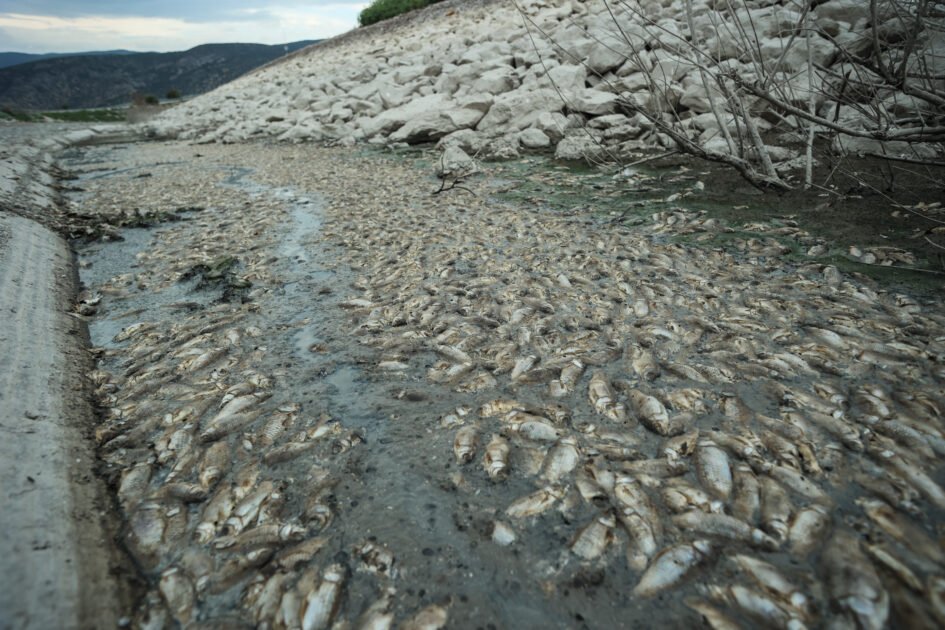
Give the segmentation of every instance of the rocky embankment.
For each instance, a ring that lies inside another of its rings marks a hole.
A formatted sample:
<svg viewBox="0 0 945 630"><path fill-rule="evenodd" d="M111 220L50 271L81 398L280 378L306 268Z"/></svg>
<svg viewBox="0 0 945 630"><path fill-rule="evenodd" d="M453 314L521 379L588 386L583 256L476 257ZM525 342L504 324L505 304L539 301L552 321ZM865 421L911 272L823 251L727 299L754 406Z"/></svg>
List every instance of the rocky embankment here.
<svg viewBox="0 0 945 630"><path fill-rule="evenodd" d="M590 159L676 144L644 115L676 117L680 131L711 151L729 151L722 124L735 136L743 122L724 110L717 116L707 95L720 99L717 88L704 82L704 72L733 73L747 82L775 79L786 101L807 108L812 91L818 113L853 127L867 125L871 108L903 113L917 102L891 92L856 96L853 89L836 86L838 76L862 77L865 71L851 68L848 54L860 54L876 41L898 41L910 26L894 18L872 29L869 2L854 0L819 1L806 18L798 4L787 0L731 3L695 0L688 16L685 2L652 0L628 3L529 0L516 4L508 2L448 2L333 39L238 80L171 111L150 127L151 134L205 142L236 142L258 137L297 142L327 140L343 143L412 144L443 140L489 157L508 158L523 150L554 149L557 158ZM788 160L798 154L787 146L800 141L795 121L761 99L746 94L741 103L766 141L772 160ZM934 51L940 35L933 30L920 34L921 49ZM852 148L876 149L875 142L860 137ZM706 54L694 54L688 43L697 42ZM830 96L843 92L842 105Z"/></svg>

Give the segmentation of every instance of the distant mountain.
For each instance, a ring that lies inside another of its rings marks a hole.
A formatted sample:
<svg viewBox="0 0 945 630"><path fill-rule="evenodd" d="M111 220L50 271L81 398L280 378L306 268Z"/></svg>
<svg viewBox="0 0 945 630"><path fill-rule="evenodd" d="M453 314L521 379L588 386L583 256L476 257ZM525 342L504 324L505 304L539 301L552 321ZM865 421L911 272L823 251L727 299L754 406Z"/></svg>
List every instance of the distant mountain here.
<svg viewBox="0 0 945 630"><path fill-rule="evenodd" d="M137 54L133 51L125 50L112 50L108 51L95 51L75 53L57 53L35 54L15 52L0 52L0 69L7 67L40 60L73 56L99 56L114 55Z"/></svg>
<svg viewBox="0 0 945 630"><path fill-rule="evenodd" d="M163 98L171 89L186 97L211 90L285 54L317 42L310 40L277 45L245 44L206 44L182 52L85 55L43 59L0 69L0 107L33 110L102 107L128 103L134 94L152 95Z"/></svg>

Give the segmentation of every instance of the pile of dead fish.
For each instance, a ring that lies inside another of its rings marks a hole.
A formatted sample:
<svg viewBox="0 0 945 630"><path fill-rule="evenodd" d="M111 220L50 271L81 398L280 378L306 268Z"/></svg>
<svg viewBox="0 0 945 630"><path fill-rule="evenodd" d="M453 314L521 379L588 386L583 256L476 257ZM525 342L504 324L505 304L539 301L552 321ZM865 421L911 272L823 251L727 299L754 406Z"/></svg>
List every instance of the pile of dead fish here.
<svg viewBox="0 0 945 630"><path fill-rule="evenodd" d="M940 458L945 452L943 413L945 316L905 295L876 290L823 265L789 267L751 247L736 255L660 242L671 225L705 224L706 217L674 210L637 229L502 206L479 195L428 197L422 176L383 160L306 147L293 168L267 173L274 184L305 186L326 194L325 246L360 276L338 305L350 314L350 340L377 350L377 374L418 374L453 391L452 412L426 420L441 454L456 461L451 480L459 493L506 486L529 489L497 500L490 527L493 544L519 550L531 532L565 522L571 531L561 553L570 564L595 567L625 566L636 604L660 597L661 624L675 623L668 599L683 603L714 627L884 627L894 622L932 628L945 624L945 559L939 526L945 505ZM119 500L128 519L126 543L153 585L139 620L143 628L206 622L222 612L241 623L275 628L390 627L394 624L393 554L370 540L351 548L356 568L323 554L337 530L336 490L346 456L364 446L338 419L279 396L279 374L260 371L269 335L257 303L216 304L164 316L149 313L119 334L94 377L107 417L98 431L102 458L115 468ZM253 292L276 283L268 267L279 208L247 204L232 211L207 209L195 221L169 226L158 245L139 257L139 269L98 288L102 293L163 289L195 265L233 254ZM376 601L346 606L343 593L353 567L377 576ZM421 610L399 627L436 628L447 624L447 609L435 605ZM351 174L377 171L385 176L363 182Z"/></svg>
<svg viewBox="0 0 945 630"><path fill-rule="evenodd" d="M576 561L603 564L625 562L639 577L626 587L642 599L685 587L685 603L715 627L737 627L737 621L796 628L836 622L845 627L883 628L892 613L919 628L945 624L945 557L938 528L945 501L939 458L945 454L943 411L943 316L906 296L873 290L821 264L789 269L761 244L740 256L658 243L643 230L634 232L602 222L596 230L546 214L521 212L464 197L450 205L404 199L398 189L376 190L375 204L358 195L338 196L325 233L341 245L361 277L343 306L353 312L353 334L383 353L378 370L408 371L436 356L428 380L453 387L461 404L438 423L452 438L454 456L462 468L457 487L502 483L512 475L532 479L534 491L497 508L493 541L508 546L556 512L567 516L582 502L597 507L597 516L574 527L569 546ZM666 233L666 218L681 211L656 217L649 231ZM706 220L695 215L675 217L679 224Z"/></svg>
<svg viewBox="0 0 945 630"><path fill-rule="evenodd" d="M263 330L249 322L259 307L254 301L272 286L271 257L261 246L283 214L280 204L257 199L237 204L233 207L208 210L189 223L166 226L154 246L139 254L137 267L87 291L82 306L99 305L105 296L113 306L138 293L163 291L180 283L195 266L211 264L225 254L238 257L240 279L255 286L247 304L179 302L167 311L113 313L117 319L144 318L123 328L100 354L100 369L91 375L105 416L95 433L101 458L112 474L119 504L126 520L124 543L152 586L136 614L135 625L142 628L191 627L198 623L279 628L328 628L335 621L351 569L369 571L381 580L392 576L394 558L383 546L367 541L354 546L355 567L318 556L333 534L338 463L363 440L324 412L303 408L296 402L280 400L276 375L256 371L266 350ZM377 601L364 612L359 627L385 628L393 624L393 589L380 584ZM420 610L404 627L435 628L446 622L446 609L435 605Z"/></svg>

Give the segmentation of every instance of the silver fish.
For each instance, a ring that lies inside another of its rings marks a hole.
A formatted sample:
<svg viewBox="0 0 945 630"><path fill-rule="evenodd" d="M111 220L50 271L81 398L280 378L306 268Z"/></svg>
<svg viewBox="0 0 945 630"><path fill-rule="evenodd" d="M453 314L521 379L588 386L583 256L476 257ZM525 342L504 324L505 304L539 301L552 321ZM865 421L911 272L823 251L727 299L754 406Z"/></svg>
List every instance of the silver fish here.
<svg viewBox="0 0 945 630"><path fill-rule="evenodd" d="M510 450L508 443L505 439L498 435L494 435L486 447L483 462L484 467L489 477L494 481L503 479L507 476L508 470L508 462Z"/></svg>
<svg viewBox="0 0 945 630"><path fill-rule="evenodd" d="M511 518L526 518L539 515L552 507L563 495L557 488L547 487L515 500L504 512Z"/></svg>
<svg viewBox="0 0 945 630"><path fill-rule="evenodd" d="M478 442L478 431L475 425L470 424L462 426L456 433L453 444L453 450L457 460L461 464L469 463L475 458Z"/></svg>
<svg viewBox="0 0 945 630"><path fill-rule="evenodd" d="M576 467L580 460L580 453L577 442L573 437L566 437L559 440L548 452L542 465L541 478L550 484L555 485L564 477L570 474Z"/></svg>
<svg viewBox="0 0 945 630"><path fill-rule="evenodd" d="M713 441L707 438L699 440L695 453L696 469L700 483L712 494L721 500L727 500L732 493L733 481L729 458L726 452Z"/></svg>
<svg viewBox="0 0 945 630"><path fill-rule="evenodd" d="M879 630L885 627L889 613L889 597L871 563L861 550L859 540L852 533L845 531L837 531L827 544L821 560L827 574L826 585L832 601L835 614L842 616L850 627L857 627L866 630Z"/></svg>
<svg viewBox="0 0 945 630"><path fill-rule="evenodd" d="M325 569L320 583L318 587L304 594L300 610L300 617L302 630L322 630L330 627L338 611L340 604L340 596L345 580L345 572L341 565L334 564Z"/></svg>
<svg viewBox="0 0 945 630"><path fill-rule="evenodd" d="M706 540L697 540L692 542L681 543L665 549L657 555L632 591L633 595L640 597L652 597L666 589L674 586L684 579L686 575L701 563L707 560L713 551L712 545Z"/></svg>
<svg viewBox="0 0 945 630"><path fill-rule="evenodd" d="M607 514L596 518L578 532L569 547L574 554L586 560L592 560L603 554L607 547L614 539L613 529L616 525L616 520L613 514Z"/></svg>

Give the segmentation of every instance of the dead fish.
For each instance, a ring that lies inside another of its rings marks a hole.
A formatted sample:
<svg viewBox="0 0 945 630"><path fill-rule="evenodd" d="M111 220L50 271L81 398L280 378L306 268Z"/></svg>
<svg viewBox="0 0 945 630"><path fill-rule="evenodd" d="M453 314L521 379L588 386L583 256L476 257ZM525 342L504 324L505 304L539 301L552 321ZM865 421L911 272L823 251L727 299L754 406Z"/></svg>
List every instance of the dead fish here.
<svg viewBox="0 0 945 630"><path fill-rule="evenodd" d="M164 540L167 527L166 506L159 502L148 501L140 503L131 514L128 525L127 541L134 556L146 566L151 566L156 557Z"/></svg>
<svg viewBox="0 0 945 630"><path fill-rule="evenodd" d="M493 375L487 372L480 372L467 379L455 387L455 390L459 392L473 393L482 391L496 387L498 383Z"/></svg>
<svg viewBox="0 0 945 630"><path fill-rule="evenodd" d="M330 627L338 611L340 604L340 596L345 580L345 572L341 565L335 564L325 569L320 583L317 588L304 594L300 610L300 618L302 630L323 630Z"/></svg>
<svg viewBox="0 0 945 630"><path fill-rule="evenodd" d="M550 509L563 495L558 489L551 487L546 487L520 498L512 503L504 512L510 517L518 519L536 516Z"/></svg>
<svg viewBox="0 0 945 630"><path fill-rule="evenodd" d="M552 380L549 386L551 395L557 398L563 397L568 395L573 391L585 368L584 364L577 359L573 359L562 368L558 379Z"/></svg>
<svg viewBox="0 0 945 630"><path fill-rule="evenodd" d="M486 447L483 462L484 467L488 475L494 482L506 478L508 471L508 461L510 450L508 442L499 435L494 435Z"/></svg>
<svg viewBox="0 0 945 630"><path fill-rule="evenodd" d="M328 543L329 539L323 536L319 536L303 541L279 551L274 558L274 562L280 567L291 571L300 565L308 562Z"/></svg>
<svg viewBox="0 0 945 630"><path fill-rule="evenodd" d="M721 513L724 509L724 503L714 499L705 491L679 478L668 479L661 491L661 495L664 503L672 512L679 513L695 510L707 512Z"/></svg>
<svg viewBox="0 0 945 630"><path fill-rule="evenodd" d="M560 436L560 432L552 425L539 419L531 419L523 421L512 421L508 423L509 429L526 439L536 442L552 442L557 440ZM512 412L513 414L518 412Z"/></svg>
<svg viewBox="0 0 945 630"><path fill-rule="evenodd" d="M525 410L527 406L517 401L509 399L496 399L483 404L480 408L479 415L484 418L494 418L506 416L512 411L521 410Z"/></svg>
<svg viewBox="0 0 945 630"><path fill-rule="evenodd" d="M474 360L470 355L464 351L454 346L435 344L432 349L438 354L459 364L463 364L474 365Z"/></svg>
<svg viewBox="0 0 945 630"><path fill-rule="evenodd" d="M623 403L616 401L614 393L606 376L603 371L599 370L592 375L588 388L588 394L590 402L598 413L615 421L623 423L626 419L626 411Z"/></svg>
<svg viewBox="0 0 945 630"><path fill-rule="evenodd" d="M262 482L259 486L238 503L224 523L227 535L232 536L238 534L255 521L264 502L268 501L276 491L273 482L267 480Z"/></svg>
<svg viewBox="0 0 945 630"><path fill-rule="evenodd" d="M254 392L237 396L225 401L216 415L212 418L208 424L212 425L224 419L228 416L245 411L255 406L271 397L271 391L265 390L257 390L253 384Z"/></svg>
<svg viewBox="0 0 945 630"><path fill-rule="evenodd" d="M172 566L161 573L159 584L159 589L167 604L169 610L176 621L183 626L189 624L193 616L196 594L193 581L180 567Z"/></svg>
<svg viewBox="0 0 945 630"><path fill-rule="evenodd" d="M626 506L618 510L618 518L628 536L629 540L626 556L629 567L635 571L644 571L649 564L650 560L659 550L659 540L654 530L654 526L643 517L639 512Z"/></svg>
<svg viewBox="0 0 945 630"><path fill-rule="evenodd" d="M859 540L852 533L842 530L836 532L827 544L822 557L822 562L827 574L826 585L833 604L834 614L842 615L850 626L870 630L880 630L885 627L889 613L889 597L871 563L861 550Z"/></svg>
<svg viewBox="0 0 945 630"><path fill-rule="evenodd" d="M655 379L660 373L659 365L650 351L640 347L635 347L632 354L630 364L637 376L644 381L649 381Z"/></svg>
<svg viewBox="0 0 945 630"><path fill-rule="evenodd" d="M811 605L809 598L792 582L788 579L774 566L757 558L739 553L732 558L738 567L753 578L757 585L767 592L777 597L783 605L790 607L800 616L805 618L809 616Z"/></svg>
<svg viewBox="0 0 945 630"><path fill-rule="evenodd" d="M301 408L299 404L283 405L274 413L268 419L257 433L255 442L262 448L270 448L278 439L282 435L294 425L298 417L298 413Z"/></svg>
<svg viewBox="0 0 945 630"><path fill-rule="evenodd" d="M137 322L139 323L132 324L122 329L112 340L116 342L122 342L147 332L156 328L158 323L150 322Z"/></svg>
<svg viewBox="0 0 945 630"><path fill-rule="evenodd" d="M438 605L430 605L420 611L415 615L404 622L399 628L399 630L439 630L447 625L448 617L448 612L445 607Z"/></svg>
<svg viewBox="0 0 945 630"><path fill-rule="evenodd" d="M586 560L592 560L603 554L607 547L614 539L613 529L616 525L616 520L612 512L596 518L578 532L571 543L570 548L574 554Z"/></svg>
<svg viewBox="0 0 945 630"><path fill-rule="evenodd" d="M566 437L559 440L548 452L542 465L541 478L550 484L555 485L564 477L570 474L576 467L580 460L580 453L577 442L573 437Z"/></svg>
<svg viewBox="0 0 945 630"><path fill-rule="evenodd" d="M901 515L884 501L862 498L857 500L857 504L862 507L864 511L873 523L889 536L920 557L926 558L938 565L945 565L945 554L938 543L921 528Z"/></svg>
<svg viewBox="0 0 945 630"><path fill-rule="evenodd" d="M719 537L748 542L765 550L773 551L779 549L779 543L763 532L732 516L720 513L709 513L697 510L692 510L672 516L672 521L679 529L695 532L699 534Z"/></svg>
<svg viewBox="0 0 945 630"><path fill-rule="evenodd" d="M788 526L793 509L789 496L780 484L770 477L762 476L760 480L761 488L761 527L780 542L785 542L789 530Z"/></svg>
<svg viewBox="0 0 945 630"><path fill-rule="evenodd" d="M686 428L679 423L671 421L668 411L657 398L647 395L640 391L631 389L627 393L638 420L646 427L657 434L665 436L672 436L681 434Z"/></svg>
<svg viewBox="0 0 945 630"><path fill-rule="evenodd" d="M478 442L478 431L475 425L470 424L462 427L456 433L453 444L453 450L457 460L461 464L469 463L475 458Z"/></svg>
<svg viewBox="0 0 945 630"><path fill-rule="evenodd" d="M710 439L702 438L698 442L695 454L697 476L701 484L712 494L721 500L727 500L732 493L733 481L729 458L726 452Z"/></svg>
<svg viewBox="0 0 945 630"><path fill-rule="evenodd" d="M889 550L885 546L879 545L866 545L866 551L876 564L877 564L893 575L909 588L920 594L925 592L925 587L921 581L909 567L901 561Z"/></svg>
<svg viewBox="0 0 945 630"><path fill-rule="evenodd" d="M195 539L201 543L206 543L214 538L218 529L222 527L225 521L230 515L235 503L235 497L232 485L228 484L221 484L214 495L206 505L201 513L200 520L195 531Z"/></svg>
<svg viewBox="0 0 945 630"><path fill-rule="evenodd" d="M199 435L201 441L205 443L215 441L239 430L255 421L261 414L261 410L253 410L253 411L230 414L208 424L205 428Z"/></svg>
<svg viewBox="0 0 945 630"><path fill-rule="evenodd" d="M201 485L208 490L214 487L221 477L229 471L230 449L228 444L222 440L211 445L205 452L200 464L199 481Z"/></svg>
<svg viewBox="0 0 945 630"><path fill-rule="evenodd" d="M736 584L724 587L710 584L705 591L716 600L722 602L763 623L765 627L786 629L805 627L797 612L780 605L779 601L765 593L745 586Z"/></svg>
<svg viewBox="0 0 945 630"><path fill-rule="evenodd" d="M691 542L681 543L665 549L656 556L632 592L637 597L651 597L677 584L684 579L689 572L701 563L709 558L713 550L711 543L707 540L698 540Z"/></svg>
<svg viewBox="0 0 945 630"><path fill-rule="evenodd" d="M267 579L250 603L244 597L244 606L251 608L253 612L253 620L258 625L269 623L276 618L280 603L287 586L289 574L282 572L277 572Z"/></svg>
<svg viewBox="0 0 945 630"><path fill-rule="evenodd" d="M709 627L713 630L741 630L742 627L719 610L703 600L697 600L693 598L688 598L684 600L685 605L698 613Z"/></svg>
<svg viewBox="0 0 945 630"><path fill-rule="evenodd" d="M751 467L746 464L737 464L733 472L733 487L732 514L743 521L754 524L759 514L761 505L760 492L760 484Z"/></svg>
<svg viewBox="0 0 945 630"><path fill-rule="evenodd" d="M144 496L150 484L153 466L153 457L146 461L141 462L122 472L121 478L117 492L119 500L125 513L130 513L133 508Z"/></svg>
<svg viewBox="0 0 945 630"><path fill-rule="evenodd" d="M510 377L513 382L521 380L526 373L538 362L538 357L529 354L528 356L522 357L517 360L512 370Z"/></svg>
<svg viewBox="0 0 945 630"><path fill-rule="evenodd" d="M397 371L405 371L409 369L410 365L401 361L393 360L384 360L377 363L377 368L381 370L396 372Z"/></svg>
<svg viewBox="0 0 945 630"><path fill-rule="evenodd" d="M165 497L169 497L179 499L187 503L194 503L206 501L208 494L208 489L199 483L191 483L175 482L173 483L167 483L162 486L159 495Z"/></svg>
<svg viewBox="0 0 945 630"><path fill-rule="evenodd" d="M360 630L388 630L393 626L394 618L394 614L392 609L394 604L393 597L396 593L395 589L391 588L387 588L379 598L367 608L355 622L354 627Z"/></svg>
<svg viewBox="0 0 945 630"><path fill-rule="evenodd" d="M219 347L204 351L183 361L179 364L177 369L182 372L196 372L215 363L227 355L228 349L224 347Z"/></svg>
<svg viewBox="0 0 945 630"><path fill-rule="evenodd" d="M234 536L226 536L218 539L214 544L215 549L232 548L237 551L244 551L256 547L291 542L296 542L304 538L306 532L305 528L295 524L268 523L242 532Z"/></svg>
<svg viewBox="0 0 945 630"><path fill-rule="evenodd" d="M830 514L824 506L813 504L798 511L790 526L788 533L788 539L791 551L795 555L804 556L810 553L823 541L830 526Z"/></svg>

